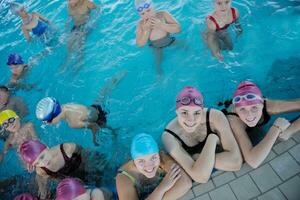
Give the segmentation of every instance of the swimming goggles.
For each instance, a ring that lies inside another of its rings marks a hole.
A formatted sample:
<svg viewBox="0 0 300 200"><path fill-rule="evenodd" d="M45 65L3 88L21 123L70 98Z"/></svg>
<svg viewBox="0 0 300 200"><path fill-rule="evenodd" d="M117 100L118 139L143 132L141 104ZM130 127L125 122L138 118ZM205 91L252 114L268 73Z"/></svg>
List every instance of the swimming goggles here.
<svg viewBox="0 0 300 200"><path fill-rule="evenodd" d="M176 100L176 102L179 102L183 105L190 105L192 101L193 101L195 105L197 105L201 107L203 107L203 102L201 97L197 97L193 98L189 96L185 96L180 99Z"/></svg>
<svg viewBox="0 0 300 200"><path fill-rule="evenodd" d="M141 11L148 9L151 5L151 3L145 3L144 5L137 8L138 13L139 12L143 12Z"/></svg>
<svg viewBox="0 0 300 200"><path fill-rule="evenodd" d="M245 99L247 101L258 100L262 100L262 98L260 96L253 93L247 93L249 94L235 96L232 101L234 105L235 104L236 104L242 101L242 99Z"/></svg>
<svg viewBox="0 0 300 200"><path fill-rule="evenodd" d="M3 122L2 127L4 129L8 128L9 124L11 124L15 122L16 118L12 117L14 118L9 118L7 121Z"/></svg>

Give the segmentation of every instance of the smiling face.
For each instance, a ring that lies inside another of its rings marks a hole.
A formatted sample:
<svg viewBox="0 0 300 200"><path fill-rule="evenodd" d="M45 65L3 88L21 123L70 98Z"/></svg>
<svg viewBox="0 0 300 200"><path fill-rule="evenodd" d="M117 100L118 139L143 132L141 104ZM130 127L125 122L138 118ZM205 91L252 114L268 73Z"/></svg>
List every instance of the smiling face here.
<svg viewBox="0 0 300 200"><path fill-rule="evenodd" d="M141 156L135 159L134 162L135 166L137 167L138 171L148 178L153 178L156 174L158 167L159 169L160 161L160 157L158 153L154 154L151 154L143 156Z"/></svg>
<svg viewBox="0 0 300 200"><path fill-rule="evenodd" d="M262 116L263 105L264 104L261 103L257 104L245 106L236 107L235 110L239 117L247 126L252 127L256 126Z"/></svg>
<svg viewBox="0 0 300 200"><path fill-rule="evenodd" d="M10 123L9 124L9 119L7 122L3 122L8 124L8 127L5 129L8 131L14 133L18 131L19 129L20 131L21 123L20 125L20 120L19 118L15 118L14 122Z"/></svg>
<svg viewBox="0 0 300 200"><path fill-rule="evenodd" d="M180 125L186 132L191 133L195 132L196 129L201 122L202 116L201 118L203 109L199 106L182 106L176 110L178 121Z"/></svg>
<svg viewBox="0 0 300 200"><path fill-rule="evenodd" d="M231 0L215 0L215 8L217 12L219 12L224 13L230 10L231 6Z"/></svg>
<svg viewBox="0 0 300 200"><path fill-rule="evenodd" d="M39 167L47 167L45 168L49 167L52 159L52 155L48 148L44 149L36 159L33 164L34 166Z"/></svg>

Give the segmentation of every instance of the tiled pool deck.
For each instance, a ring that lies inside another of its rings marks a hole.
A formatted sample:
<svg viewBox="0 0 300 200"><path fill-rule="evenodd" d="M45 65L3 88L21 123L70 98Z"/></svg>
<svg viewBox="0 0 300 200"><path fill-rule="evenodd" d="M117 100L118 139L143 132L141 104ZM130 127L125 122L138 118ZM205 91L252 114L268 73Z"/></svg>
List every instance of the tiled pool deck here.
<svg viewBox="0 0 300 200"><path fill-rule="evenodd" d="M208 182L204 184L200 184L194 183L192 188L181 200L261 200L300 200L300 132L291 139L285 142L280 142L276 144L262 165L256 169L253 169L244 163L240 171L234 172L224 172L218 171L214 174L212 176Z"/></svg>

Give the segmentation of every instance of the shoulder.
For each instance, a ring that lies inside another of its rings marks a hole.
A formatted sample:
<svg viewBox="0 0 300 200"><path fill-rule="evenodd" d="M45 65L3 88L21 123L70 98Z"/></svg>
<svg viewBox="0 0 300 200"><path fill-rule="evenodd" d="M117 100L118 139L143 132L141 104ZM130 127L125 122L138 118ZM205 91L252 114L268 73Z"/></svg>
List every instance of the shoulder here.
<svg viewBox="0 0 300 200"><path fill-rule="evenodd" d="M64 143L56 146L54 147L56 148L60 148L60 145L63 145L63 148L66 153L68 156L69 157L73 156L72 155L75 151L77 147L78 147L80 146L74 143Z"/></svg>
<svg viewBox="0 0 300 200"><path fill-rule="evenodd" d="M34 127L33 123L29 122L28 121L25 125L24 123L24 127L28 129L34 129Z"/></svg>
<svg viewBox="0 0 300 200"><path fill-rule="evenodd" d="M208 15L206 18L206 23L209 30L211 30L215 31L216 29L216 25L214 21L213 22L214 17L212 15Z"/></svg>

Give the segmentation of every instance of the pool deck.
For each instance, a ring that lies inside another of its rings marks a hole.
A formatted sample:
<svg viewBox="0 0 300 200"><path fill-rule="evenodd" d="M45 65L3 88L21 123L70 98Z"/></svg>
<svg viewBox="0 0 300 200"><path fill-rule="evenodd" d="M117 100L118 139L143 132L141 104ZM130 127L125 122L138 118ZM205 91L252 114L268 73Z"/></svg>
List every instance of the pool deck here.
<svg viewBox="0 0 300 200"><path fill-rule="evenodd" d="M256 169L253 169L248 165L244 163L240 171L234 172L228 172L218 171L214 174L212 176L208 182L204 184L200 184L194 183L192 189L182 198L179 200L300 200L300 133L297 133L294 137L284 142L279 142L275 144L272 150L263 164Z"/></svg>

